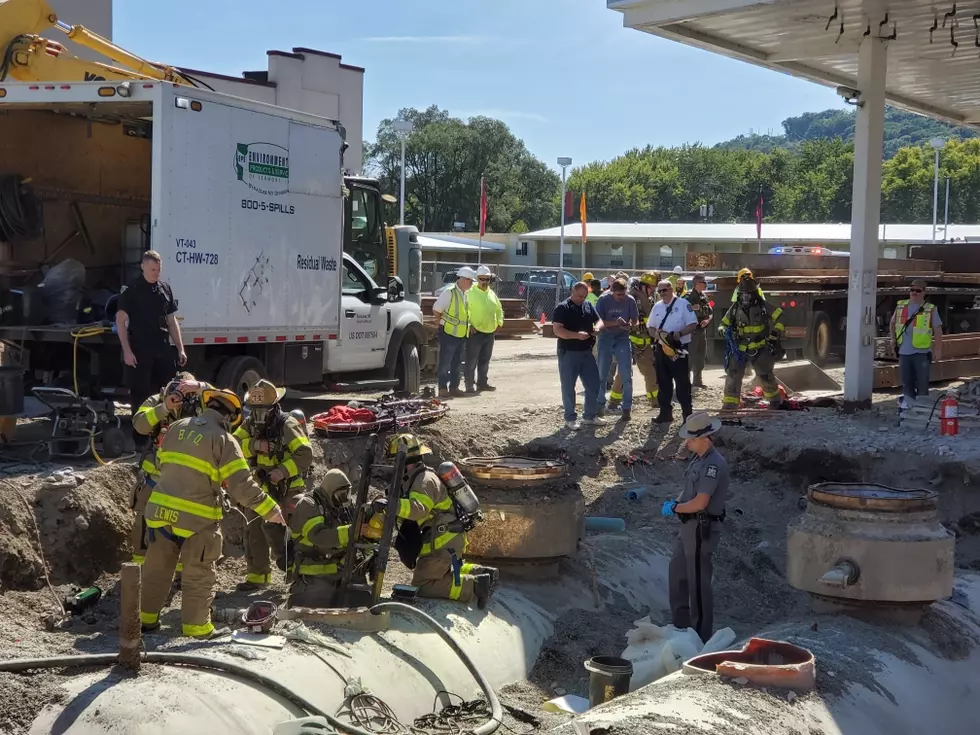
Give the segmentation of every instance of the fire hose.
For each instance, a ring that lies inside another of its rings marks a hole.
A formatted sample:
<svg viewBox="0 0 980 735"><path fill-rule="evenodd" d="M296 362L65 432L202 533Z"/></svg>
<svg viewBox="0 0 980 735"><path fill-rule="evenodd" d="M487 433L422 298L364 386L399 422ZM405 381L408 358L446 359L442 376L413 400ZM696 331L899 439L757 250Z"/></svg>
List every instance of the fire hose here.
<svg viewBox="0 0 980 735"><path fill-rule="evenodd" d="M152 651L142 653L142 660L147 663L196 667L221 671L238 676L255 684L266 691L280 696L313 716L323 717L336 730L347 735L374 735L367 731L338 719L307 700L282 683L239 664L195 654ZM454 652L477 682L490 707L490 719L472 730L473 735L492 735L502 722L503 712L500 703L488 681L451 635L431 616L407 604L396 602L382 602L370 608L373 614L389 611L415 617L440 636ZM118 664L118 654L90 654L0 661L0 672L17 673L32 670L97 666L110 667Z"/></svg>

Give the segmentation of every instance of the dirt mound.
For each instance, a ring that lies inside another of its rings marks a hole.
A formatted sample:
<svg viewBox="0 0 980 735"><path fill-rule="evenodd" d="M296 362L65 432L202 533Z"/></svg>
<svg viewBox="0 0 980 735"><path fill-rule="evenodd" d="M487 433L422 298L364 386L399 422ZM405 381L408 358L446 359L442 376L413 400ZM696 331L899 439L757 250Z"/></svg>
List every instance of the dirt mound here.
<svg viewBox="0 0 980 735"><path fill-rule="evenodd" d="M117 571L126 551L126 541L132 523L131 498L136 479L131 465L103 466L85 473L85 482L73 488L47 488L36 478L26 481L11 480L0 484L0 584L10 589L38 589L44 584L41 554L47 563L52 583L90 584L105 571ZM39 530L42 547L39 553L35 521Z"/></svg>

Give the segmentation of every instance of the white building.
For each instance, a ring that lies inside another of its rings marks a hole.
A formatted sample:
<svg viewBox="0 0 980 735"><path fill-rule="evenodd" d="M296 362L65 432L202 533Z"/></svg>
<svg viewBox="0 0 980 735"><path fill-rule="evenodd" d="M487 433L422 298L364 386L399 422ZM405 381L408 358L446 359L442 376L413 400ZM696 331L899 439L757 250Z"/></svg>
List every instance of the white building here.
<svg viewBox="0 0 980 735"><path fill-rule="evenodd" d="M364 69L343 63L340 55L306 48L294 48L290 51L267 50L267 70L243 72L242 77L225 76L201 70L185 69L189 73L220 92L296 110L339 121L346 129L349 148L345 155L345 166L352 174L361 172L363 165L363 85ZM137 54L140 50L127 48L125 39L113 40L112 35L112 0L48 0L60 19L70 25L81 25ZM87 58L107 61L97 55L68 41L62 32L52 30L43 35L69 47L73 53ZM180 59L150 59L179 67Z"/></svg>

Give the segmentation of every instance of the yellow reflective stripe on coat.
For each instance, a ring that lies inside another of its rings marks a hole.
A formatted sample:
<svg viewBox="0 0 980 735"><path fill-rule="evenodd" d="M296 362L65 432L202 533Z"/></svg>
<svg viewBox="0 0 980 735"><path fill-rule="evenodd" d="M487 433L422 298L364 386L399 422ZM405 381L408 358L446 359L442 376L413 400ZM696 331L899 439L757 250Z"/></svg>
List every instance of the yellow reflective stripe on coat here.
<svg viewBox="0 0 980 735"><path fill-rule="evenodd" d="M237 472L242 471L248 472L249 468L247 462L243 459L235 459L219 468L218 473L220 480L223 481Z"/></svg>
<svg viewBox="0 0 980 735"><path fill-rule="evenodd" d="M264 516L268 514L276 508L276 501L270 496L266 494L265 499L252 508L255 513L261 516Z"/></svg>
<svg viewBox="0 0 980 735"><path fill-rule="evenodd" d="M460 598L462 591L462 584L456 585L454 577L450 587L449 596L449 600L457 600Z"/></svg>
<svg viewBox="0 0 980 735"><path fill-rule="evenodd" d="M282 466L287 472L287 477L294 477L299 474L299 469L297 464L291 457L282 462Z"/></svg>
<svg viewBox="0 0 980 735"><path fill-rule="evenodd" d="M256 456L256 465L264 467L275 467L279 464L276 458L267 454L261 453Z"/></svg>
<svg viewBox="0 0 980 735"><path fill-rule="evenodd" d="M766 324L761 324L759 325L741 325L739 328L739 334L757 334L763 332L766 328Z"/></svg>
<svg viewBox="0 0 980 735"><path fill-rule="evenodd" d="M776 308L770 315L772 322L777 322L782 313L782 308Z"/></svg>
<svg viewBox="0 0 980 735"><path fill-rule="evenodd" d="M199 472L205 475L217 484L221 481L218 470L206 461L180 452L168 451L160 450L157 456L158 462L161 468L167 464L174 464L188 468Z"/></svg>
<svg viewBox="0 0 980 735"><path fill-rule="evenodd" d="M311 518L304 524L299 534L300 538L300 543L307 546L314 546L308 539L309 533L313 531L317 526L325 522L324 516L320 515Z"/></svg>
<svg viewBox="0 0 980 735"><path fill-rule="evenodd" d="M739 405L740 401L740 397L728 396L723 396L723 404L730 404Z"/></svg>
<svg viewBox="0 0 980 735"><path fill-rule="evenodd" d="M246 582L256 584L269 584L271 581L271 573L260 574L254 573L246 573Z"/></svg>
<svg viewBox="0 0 980 735"><path fill-rule="evenodd" d="M154 490L151 494L148 502L163 507L212 520L220 521L224 515L221 507L211 506L183 499Z"/></svg>
<svg viewBox="0 0 980 735"><path fill-rule="evenodd" d="M409 495L409 500L413 500L421 504L425 509L427 513L431 513L434 507L434 502L428 495L417 492L411 492Z"/></svg>
<svg viewBox="0 0 980 735"><path fill-rule="evenodd" d="M145 522L148 528L156 529L158 528L169 527L171 535L177 536L183 538L189 538L195 534L195 532L190 530L173 527L169 521L158 521L146 520ZM182 571L182 564L178 563L177 567L177 571Z"/></svg>
<svg viewBox="0 0 980 735"><path fill-rule="evenodd" d="M451 498L447 496L444 500L437 504L433 505L433 510L438 511L446 511L452 509L453 504Z"/></svg>
<svg viewBox="0 0 980 735"><path fill-rule="evenodd" d="M159 471L157 465L147 457L142 460L140 467L143 471L150 475L158 475Z"/></svg>
<svg viewBox="0 0 980 735"><path fill-rule="evenodd" d="M287 446L288 451L291 453L295 452L297 449L303 446L311 446L309 441L307 437L303 436L298 436L291 441Z"/></svg>
<svg viewBox="0 0 980 735"><path fill-rule="evenodd" d="M288 486L290 489L295 488L305 488L306 482L304 478L300 476L293 479Z"/></svg>
<svg viewBox="0 0 980 735"><path fill-rule="evenodd" d="M300 575L313 576L323 576L334 575L338 573L338 568L337 564L300 564L298 572Z"/></svg>
<svg viewBox="0 0 980 735"><path fill-rule="evenodd" d="M203 625L182 624L182 630L184 636L201 636L208 635L215 630L213 625L210 621Z"/></svg>
<svg viewBox="0 0 980 735"><path fill-rule="evenodd" d="M155 410L156 406L151 407L140 407L137 412L137 415L145 416L148 423L151 428L157 426L161 420L157 415Z"/></svg>
<svg viewBox="0 0 980 735"><path fill-rule="evenodd" d="M397 516L404 519L409 518L412 512L412 508L410 500L403 498L399 500Z"/></svg>
<svg viewBox="0 0 980 735"><path fill-rule="evenodd" d="M347 548L349 544L350 529L350 525L342 525L337 528L338 540L339 547L343 548Z"/></svg>
<svg viewBox="0 0 980 735"><path fill-rule="evenodd" d="M435 539L431 544L429 543L423 544L420 555L427 555L439 550L444 547L456 537L460 534L448 531L435 538Z"/></svg>
<svg viewBox="0 0 980 735"><path fill-rule="evenodd" d="M159 613L151 613L140 611L140 620L141 624L146 625L152 625L158 622L159 618Z"/></svg>

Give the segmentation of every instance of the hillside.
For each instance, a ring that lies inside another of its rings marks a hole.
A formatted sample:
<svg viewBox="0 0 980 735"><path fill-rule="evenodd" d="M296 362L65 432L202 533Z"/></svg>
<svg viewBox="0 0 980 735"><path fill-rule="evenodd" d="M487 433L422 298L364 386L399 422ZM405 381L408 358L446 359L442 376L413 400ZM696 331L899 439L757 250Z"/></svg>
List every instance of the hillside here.
<svg viewBox="0 0 980 735"><path fill-rule="evenodd" d="M831 109L815 113L808 113L783 120L784 135L741 135L731 140L718 144L716 148L749 150L768 153L777 148L793 149L806 140L830 140L837 139L850 142L853 138L856 111ZM885 113L884 153L886 158L891 158L901 147L925 144L932 138L971 138L977 136L977 132L968 128L943 123L930 118L887 106Z"/></svg>

